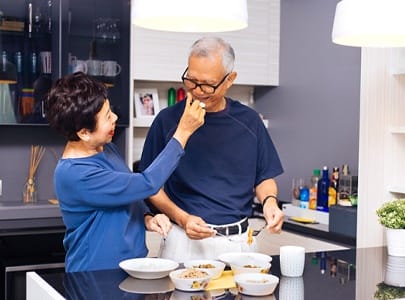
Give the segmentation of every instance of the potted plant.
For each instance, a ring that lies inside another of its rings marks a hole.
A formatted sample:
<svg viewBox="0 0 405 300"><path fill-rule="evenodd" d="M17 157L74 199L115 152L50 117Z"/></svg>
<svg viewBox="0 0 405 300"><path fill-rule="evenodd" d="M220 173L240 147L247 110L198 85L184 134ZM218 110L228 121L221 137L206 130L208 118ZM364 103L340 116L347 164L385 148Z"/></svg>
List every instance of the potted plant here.
<svg viewBox="0 0 405 300"><path fill-rule="evenodd" d="M384 283L385 282L379 282L381 283L377 284L377 288L378 288L374 295L374 299L383 300L399 299L403 299L405 296L405 288L391 286Z"/></svg>
<svg viewBox="0 0 405 300"><path fill-rule="evenodd" d="M394 199L396 200L389 201L383 204L376 212L380 222L386 229L387 246L388 250L388 254L394 256L405 256L405 199Z"/></svg>

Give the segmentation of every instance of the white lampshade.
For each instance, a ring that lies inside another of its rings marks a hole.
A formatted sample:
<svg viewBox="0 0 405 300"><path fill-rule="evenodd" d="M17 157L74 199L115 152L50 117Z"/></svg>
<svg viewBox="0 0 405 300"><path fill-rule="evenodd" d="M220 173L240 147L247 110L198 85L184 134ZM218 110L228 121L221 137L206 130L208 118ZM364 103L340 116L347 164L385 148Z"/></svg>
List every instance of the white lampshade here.
<svg viewBox="0 0 405 300"><path fill-rule="evenodd" d="M369 47L405 47L405 0L344 0L337 3L334 21L332 35L332 40L334 43L348 46Z"/></svg>
<svg viewBox="0 0 405 300"><path fill-rule="evenodd" d="M180 32L222 32L240 30L246 28L248 25L247 0L151 0L132 0L131 11L132 24L141 27L156 30Z"/></svg>

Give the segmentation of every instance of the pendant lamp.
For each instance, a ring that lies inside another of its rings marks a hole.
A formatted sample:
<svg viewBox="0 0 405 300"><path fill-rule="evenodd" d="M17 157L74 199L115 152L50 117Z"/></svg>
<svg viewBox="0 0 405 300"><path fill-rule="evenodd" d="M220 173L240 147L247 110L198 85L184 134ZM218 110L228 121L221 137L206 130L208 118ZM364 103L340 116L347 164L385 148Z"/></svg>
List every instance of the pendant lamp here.
<svg viewBox="0 0 405 300"><path fill-rule="evenodd" d="M337 44L348 46L367 47L405 47L405 0L343 0L337 3L334 21L332 35L332 41Z"/></svg>
<svg viewBox="0 0 405 300"><path fill-rule="evenodd" d="M146 0L132 0L131 11L132 24L144 28L156 30L178 32L223 32L240 30L246 28L248 25L247 0Z"/></svg>

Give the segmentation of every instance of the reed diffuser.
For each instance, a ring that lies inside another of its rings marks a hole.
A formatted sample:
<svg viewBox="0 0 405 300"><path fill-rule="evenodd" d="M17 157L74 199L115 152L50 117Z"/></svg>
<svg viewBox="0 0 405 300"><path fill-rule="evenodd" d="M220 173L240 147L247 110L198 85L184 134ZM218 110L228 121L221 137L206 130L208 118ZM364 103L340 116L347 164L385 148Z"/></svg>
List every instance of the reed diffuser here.
<svg viewBox="0 0 405 300"><path fill-rule="evenodd" d="M39 164L45 152L45 147L36 145L36 146L32 145L31 147L30 158L29 171L27 180L24 186L23 195L23 202L26 203L35 203L37 200L37 194L35 182L35 174L37 170Z"/></svg>

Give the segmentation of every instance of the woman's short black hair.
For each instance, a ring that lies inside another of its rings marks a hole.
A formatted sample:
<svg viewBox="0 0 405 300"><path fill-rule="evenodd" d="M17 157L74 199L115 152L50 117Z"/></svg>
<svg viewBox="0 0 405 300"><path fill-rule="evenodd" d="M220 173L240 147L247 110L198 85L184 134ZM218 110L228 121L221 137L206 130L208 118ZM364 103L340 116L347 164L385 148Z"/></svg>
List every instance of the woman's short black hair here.
<svg viewBox="0 0 405 300"><path fill-rule="evenodd" d="M96 129L96 115L101 109L107 98L107 87L102 83L81 72L77 72L66 76L57 80L51 89L46 100L46 116L50 126L70 141L78 141L79 139L76 133L84 128L93 131Z"/></svg>

